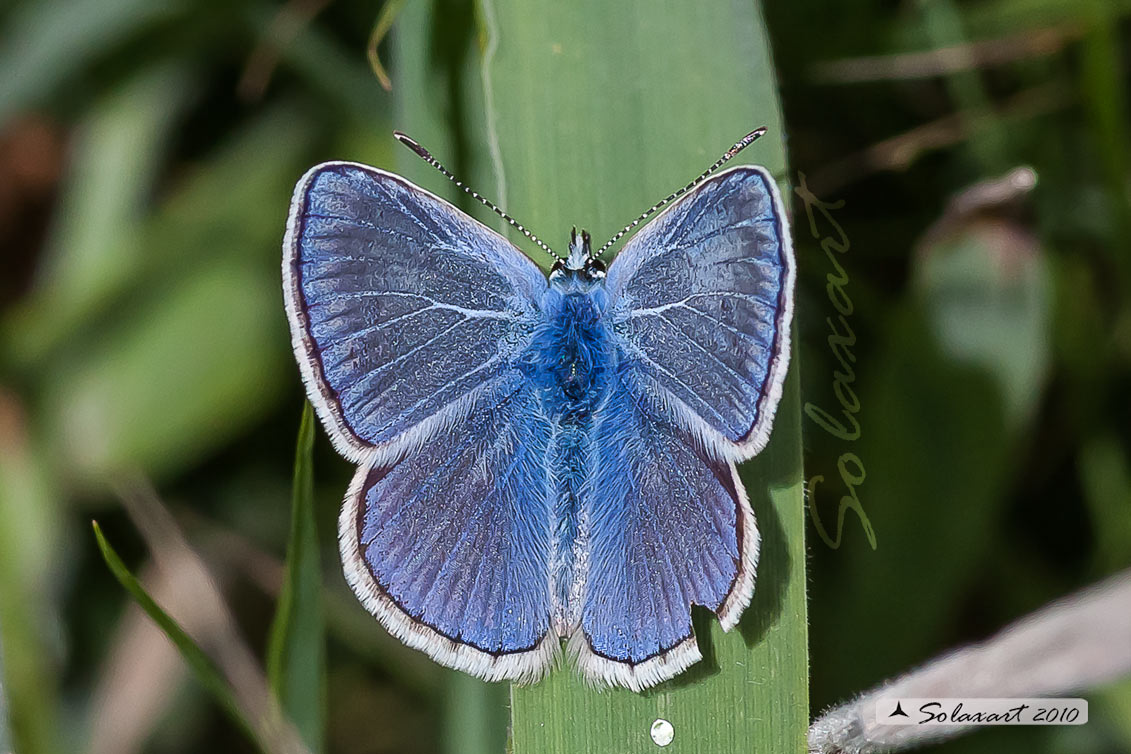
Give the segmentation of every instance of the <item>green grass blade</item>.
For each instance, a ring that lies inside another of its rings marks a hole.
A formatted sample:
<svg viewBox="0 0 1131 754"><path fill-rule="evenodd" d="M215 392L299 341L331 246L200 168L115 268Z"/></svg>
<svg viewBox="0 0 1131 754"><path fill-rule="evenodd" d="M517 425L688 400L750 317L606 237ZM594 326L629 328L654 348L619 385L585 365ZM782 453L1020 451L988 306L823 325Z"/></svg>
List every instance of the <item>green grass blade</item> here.
<svg viewBox="0 0 1131 754"><path fill-rule="evenodd" d="M14 750L12 740L9 732L8 713L7 690L5 685L0 682L0 751L8 752ZM2 648L3 642L3 638L0 634L0 678L3 678L4 669L2 660L3 656Z"/></svg>
<svg viewBox="0 0 1131 754"><path fill-rule="evenodd" d="M1084 40L1081 58L1081 90L1086 106L1093 143L1098 151L1112 203L1111 211L1115 220L1111 229L1111 251L1119 250L1131 229L1131 191L1127 179L1131 164L1131 153L1128 149L1129 123L1129 108L1126 93L1126 78L1119 75L1126 61L1126 47L1120 43L1120 18L1109 4L1099 0L1089 4L1091 25ZM1131 288L1131 264L1126 253L1115 253L1110 256L1111 263L1118 270L1125 288Z"/></svg>
<svg viewBox="0 0 1131 754"><path fill-rule="evenodd" d="M286 563L286 574L269 640L267 663L268 680L282 709L314 753L321 751L324 736L325 694L325 649L319 549L315 520L312 459L315 425L312 408L306 402L300 425L295 458L291 526Z"/></svg>
<svg viewBox="0 0 1131 754"><path fill-rule="evenodd" d="M22 754L52 754L65 750L60 700L61 650L53 639L60 630L60 569L58 563L64 525L60 484L51 456L23 427L0 419L0 574L0 652L3 666L0 677L5 704L3 715L12 740L10 750L0 746L0 752L18 751ZM11 414L14 404L0 399L0 406Z"/></svg>
<svg viewBox="0 0 1131 754"><path fill-rule="evenodd" d="M599 244L660 197L685 184L751 128L766 125L771 132L737 161L761 163L784 180L786 166L780 114L766 33L755 3L553 2L549 0L482 0L479 7L482 34L465 49L449 40L446 65L433 67L419 85L393 89L401 106L403 128L419 137L478 191L490 197L556 249L564 250L571 225L588 228ZM698 616L696 625L707 660L681 677L645 694L590 690L568 669L560 669L538 686L512 689L510 745L514 753L655 752L648 730L658 717L674 725L673 752L803 752L808 721L807 654L799 397L796 364L789 379L770 448L742 470L764 538L757 593L739 629L724 636L714 620ZM438 52L430 47L445 31L440 5L410 4L398 21L398 76L415 76L413 62ZM428 187L443 191L442 180L407 156L401 167ZM546 256L512 233L512 239L548 268ZM495 227L502 227L498 219L470 208Z"/></svg>
<svg viewBox="0 0 1131 754"><path fill-rule="evenodd" d="M457 672L448 672L443 702L441 738L441 754L502 754L505 748L507 727L506 688L505 684L486 684L471 676Z"/></svg>
<svg viewBox="0 0 1131 754"><path fill-rule="evenodd" d="M261 751L269 751L258 737L254 725L242 714L234 692L218 668L175 620L170 617L150 596L134 575L128 569L104 536L97 522L92 522L97 544L108 567L118 581L175 646L197 681L205 688L233 722L253 740Z"/></svg>

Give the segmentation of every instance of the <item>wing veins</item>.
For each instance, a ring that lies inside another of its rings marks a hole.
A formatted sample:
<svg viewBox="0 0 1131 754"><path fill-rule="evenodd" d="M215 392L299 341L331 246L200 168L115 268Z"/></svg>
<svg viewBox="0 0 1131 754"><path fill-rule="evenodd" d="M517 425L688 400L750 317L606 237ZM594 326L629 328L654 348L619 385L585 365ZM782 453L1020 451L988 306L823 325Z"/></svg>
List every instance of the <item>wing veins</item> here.
<svg viewBox="0 0 1131 754"><path fill-rule="evenodd" d="M336 345L344 345L356 339L362 338L373 333L378 332L395 323L403 319L410 318L435 308L432 306L426 306L419 309L412 310L398 315L388 320L383 321L365 328L349 335L348 338L342 338ZM345 357L334 364L335 368L341 365ZM328 344L328 347L324 351L333 346ZM326 366L326 362L324 358L324 367ZM368 374L362 378L368 377Z"/></svg>
<svg viewBox="0 0 1131 754"><path fill-rule="evenodd" d="M697 238L665 248L658 257L667 255L668 253L693 249L706 242L724 235L733 230L754 227L755 223L768 222L765 218L749 218L738 222L725 225L702 235Z"/></svg>
<svg viewBox="0 0 1131 754"><path fill-rule="evenodd" d="M410 292L392 291L352 291L354 292L334 293L336 300L360 300L385 297L410 297L430 302L429 308L443 309L453 311L463 315L467 319L495 319L513 321L518 321L522 319L513 311L509 310L471 309L452 304L441 302L424 295Z"/></svg>
<svg viewBox="0 0 1131 754"><path fill-rule="evenodd" d="M740 388L745 385L750 385L753 381L741 375L728 364L727 364L715 353L702 346L694 336L690 335L674 322L662 314L658 316L664 321L668 323L689 341L694 346L702 352L714 360L738 380Z"/></svg>
<svg viewBox="0 0 1131 754"><path fill-rule="evenodd" d="M680 477L686 491L691 498L695 496L685 472L682 469L675 461L669 452L664 447L664 454L670 465ZM647 412L641 403L639 395L633 394L633 399L634 403L637 407L639 413L646 414ZM725 534L725 530L719 529L717 522L712 521L714 528L720 534Z"/></svg>
<svg viewBox="0 0 1131 754"><path fill-rule="evenodd" d="M359 385L374 376L433 343L452 330L468 322L470 320L464 319L455 323L423 343L408 352L357 377L354 385ZM393 387L391 386L371 397L355 408L356 411L363 412L371 407L374 403L385 395ZM491 360L464 375L460 378L474 374L489 364ZM392 422L383 426L379 431L387 430ZM417 406L425 399L413 405ZM437 393L433 392L429 397Z"/></svg>
<svg viewBox="0 0 1131 754"><path fill-rule="evenodd" d="M460 537L448 550L448 556L443 561L427 590L419 599L422 612L429 599L443 576L449 572L448 566L454 562L453 556L467 538L474 527L469 525L473 522L478 522L488 510L487 506L479 504L473 517L469 517L463 528L464 530ZM397 516L390 520L390 523L399 519L401 512L408 512L411 504L418 504L422 496L418 490L398 512ZM451 454L457 456L465 451L474 441L474 437L470 433ZM450 469L446 464L439 464L428 477L427 481L430 485L432 479L441 472ZM500 409L511 400L519 388L501 400L495 407L495 411ZM428 543L430 549L442 533L438 531ZM485 527L484 532L490 537L489 527ZM474 466L475 458L470 463ZM464 610L468 609L465 603Z"/></svg>
<svg viewBox="0 0 1131 754"><path fill-rule="evenodd" d="M402 212L428 237L423 239L393 228L382 226L360 218L309 212L304 213L304 218L314 218L343 223L358 228L375 231L384 235L406 240L415 243L421 242L426 248L453 251L467 251L467 248L456 248L440 243L440 237L432 230L424 226L418 217ZM321 232L312 232L306 229L303 235L323 240L331 240L340 234Z"/></svg>
<svg viewBox="0 0 1131 754"><path fill-rule="evenodd" d="M681 300L659 305L660 306L635 309L630 310L628 317L656 315L672 308L682 307L692 299L699 298L733 298L754 303L762 307L766 307L776 312L779 307L778 301L772 302L755 295L743 293L736 291L704 291L690 294Z"/></svg>
<svg viewBox="0 0 1131 754"><path fill-rule="evenodd" d="M756 346L762 350L769 352L770 348L766 344L762 342L754 335L741 330L719 319L717 319L709 313L689 305L681 307L727 329L735 334L748 339Z"/></svg>
<svg viewBox="0 0 1131 754"><path fill-rule="evenodd" d="M408 218L423 232L431 236L435 237L434 233L426 227L419 217L410 211L403 201L391 191L389 185L381 180L374 180L371 185L383 194L387 203L397 205L389 209L397 210ZM327 195L333 196L350 201L357 198L356 192L343 190L336 188L323 189ZM366 227L360 218L339 218L354 222L362 227ZM368 174L367 178L373 178L373 174ZM380 197L371 197L377 199Z"/></svg>
<svg viewBox="0 0 1131 754"><path fill-rule="evenodd" d="M493 365L502 358L496 354L476 368L459 376L420 399L401 415L410 415L430 399L445 392L451 386ZM448 402L428 416L438 416L459 402L460 398ZM475 388L472 394L481 392L500 378L496 377L480 384ZM400 417L389 420L378 430L378 434L387 431ZM384 390L377 397L384 395L388 390Z"/></svg>
<svg viewBox="0 0 1131 754"><path fill-rule="evenodd" d="M662 561L666 566L673 583L680 592L681 607L686 603L690 610L690 595L688 582L682 573L677 574L675 566L671 559L670 548L663 547L664 554ZM653 523L653 529L659 538L659 518L654 511L648 510L649 517ZM640 403L639 397L634 395L633 401L637 408L638 420L643 420L644 413ZM675 609L665 591L665 600L667 604L669 616L675 614ZM689 485L685 483L690 493ZM637 484L633 483L634 490Z"/></svg>
<svg viewBox="0 0 1131 754"><path fill-rule="evenodd" d="M380 526L381 531L397 525L403 515L410 510L412 505L416 503L429 489L440 474L446 468L442 465L437 465L418 485L407 500L394 511L393 515L387 518L384 524ZM452 454L458 454L471 442L471 438L465 438ZM369 547L376 537L365 540L359 539L359 544L364 547Z"/></svg>
<svg viewBox="0 0 1131 754"><path fill-rule="evenodd" d="M650 358L642 349L635 348L637 357L644 360L669 377L674 382L682 387L686 390L717 417L722 422L724 427L729 425L728 421L712 406L675 375L662 367L659 363ZM664 388L657 382L657 386L662 388L666 392L674 397L676 397L671 391Z"/></svg>

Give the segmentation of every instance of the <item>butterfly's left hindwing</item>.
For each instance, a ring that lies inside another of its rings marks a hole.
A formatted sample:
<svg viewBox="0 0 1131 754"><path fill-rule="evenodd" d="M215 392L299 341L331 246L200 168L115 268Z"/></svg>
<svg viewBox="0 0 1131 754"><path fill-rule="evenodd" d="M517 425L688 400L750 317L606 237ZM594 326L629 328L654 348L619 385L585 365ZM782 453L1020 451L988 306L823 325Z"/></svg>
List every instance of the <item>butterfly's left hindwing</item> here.
<svg viewBox="0 0 1131 754"><path fill-rule="evenodd" d="M691 627L690 607L697 604L717 613L725 630L733 626L751 598L759 544L755 520L733 463L710 458L673 425L653 420L629 385L622 381L612 392L595 425L595 438L589 487L581 513L587 564L580 628L570 643L582 673L592 681L640 690L672 677L701 658Z"/></svg>

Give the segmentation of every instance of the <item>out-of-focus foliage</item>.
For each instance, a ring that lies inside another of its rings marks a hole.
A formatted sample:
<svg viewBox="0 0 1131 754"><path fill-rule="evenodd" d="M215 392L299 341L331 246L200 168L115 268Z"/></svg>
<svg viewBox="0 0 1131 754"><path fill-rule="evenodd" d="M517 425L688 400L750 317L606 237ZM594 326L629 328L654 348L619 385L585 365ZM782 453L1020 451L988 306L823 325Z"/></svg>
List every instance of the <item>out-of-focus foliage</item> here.
<svg viewBox="0 0 1131 754"><path fill-rule="evenodd" d="M1127 236L1131 180L1126 161L1131 4L1118 2L1071 3L1029 0L828 3L770 4L770 29L786 35L800 14L820 12L821 21L791 43L775 45L794 162L817 197L845 205L828 211L843 228L852 248L836 257L846 270L854 310L849 317L860 439L844 441L807 422L807 475L824 475L815 504L824 524L833 526L843 488L836 464L843 453L856 453L867 475L856 491L875 533L875 551L850 511L840 550L812 538L811 613L812 704L817 711L958 644L978 638L1057 597L1131 563L1131 491L1126 474L1131 440L1131 282ZM844 370L826 339L836 311L821 282L833 269L825 253L798 222L802 283L803 398L840 415L833 373ZM1125 684L1093 696L1102 711L1085 730L988 731L937 747L947 752L1129 752ZM1038 183L1026 192L1023 170L1031 166Z"/></svg>
<svg viewBox="0 0 1131 754"><path fill-rule="evenodd" d="M0 8L0 667L0 750L9 736L22 753L250 751L251 746L186 674L173 649L135 610L103 564L88 524L94 514L125 560L173 613L191 607L161 570L146 567L145 551L117 501L114 485L139 472L151 479L210 567L255 655L264 657L287 549L295 415L303 395L290 354L278 283L279 246L292 183L312 163L333 157L390 166L399 111L368 68L366 46L379 6L342 0L268 2L185 0L25 0ZM810 534L811 705L817 710L1131 563L1131 123L1131 3L1126 0L770 0L764 7L780 79L790 163L829 209L852 245L838 254L851 300L852 358L829 349L827 317L840 327L825 281L836 273L797 203L802 398L841 416L834 373L850 365L860 439L840 440L806 419L806 474L823 476L812 504L831 533L843 487L837 460L853 452L866 472L855 491L875 533L875 550L851 511L838 550ZM322 547L327 648L326 751L349 753L467 751L471 741L494 742L504 721L493 704L469 705L479 687L401 647L366 617L338 575L334 518L350 470L318 436L314 496ZM936 748L941 752L1131 752L1131 684L1093 694L1092 722L1082 728L989 730ZM381 52L394 84L433 104L438 122L466 117L458 92L429 90L429 68L463 66L481 43L472 6L447 0L427 31L438 55L397 71L396 24ZM1036 173L1037 186L1008 198L971 189L1025 164ZM593 169L650 173L669 155L651 153ZM416 134L454 168L467 167L467 144L436 142ZM565 232L525 216L522 221L551 239Z"/></svg>
<svg viewBox="0 0 1131 754"><path fill-rule="evenodd" d="M282 586L267 650L267 667L268 679L282 711L295 725L312 754L320 752L324 741L325 695L325 648L319 541L315 521L312 457L316 423L312 407L305 403L296 451L291 526L286 559L286 577Z"/></svg>
<svg viewBox="0 0 1131 754"><path fill-rule="evenodd" d="M255 739L255 727L253 722L247 719L241 711L235 695L221 673L192 639L156 602L129 571L118 555L106 540L99 526L95 523L93 529L98 546L112 574L177 648L199 683L208 691L233 722L243 730L250 738Z"/></svg>

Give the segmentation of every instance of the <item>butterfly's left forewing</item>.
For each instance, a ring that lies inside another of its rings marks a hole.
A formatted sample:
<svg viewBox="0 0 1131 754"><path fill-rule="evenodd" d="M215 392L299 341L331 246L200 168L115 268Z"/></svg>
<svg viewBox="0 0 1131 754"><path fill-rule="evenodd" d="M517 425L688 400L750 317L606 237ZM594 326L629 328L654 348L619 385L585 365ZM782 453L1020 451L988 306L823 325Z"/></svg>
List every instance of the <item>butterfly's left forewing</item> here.
<svg viewBox="0 0 1131 754"><path fill-rule="evenodd" d="M655 416L682 427L715 457L738 461L754 456L766 444L788 364L795 269L784 209L773 178L762 169L743 165L710 178L660 214L631 239L609 268L610 319L624 351L622 371L638 392L648 397Z"/></svg>

